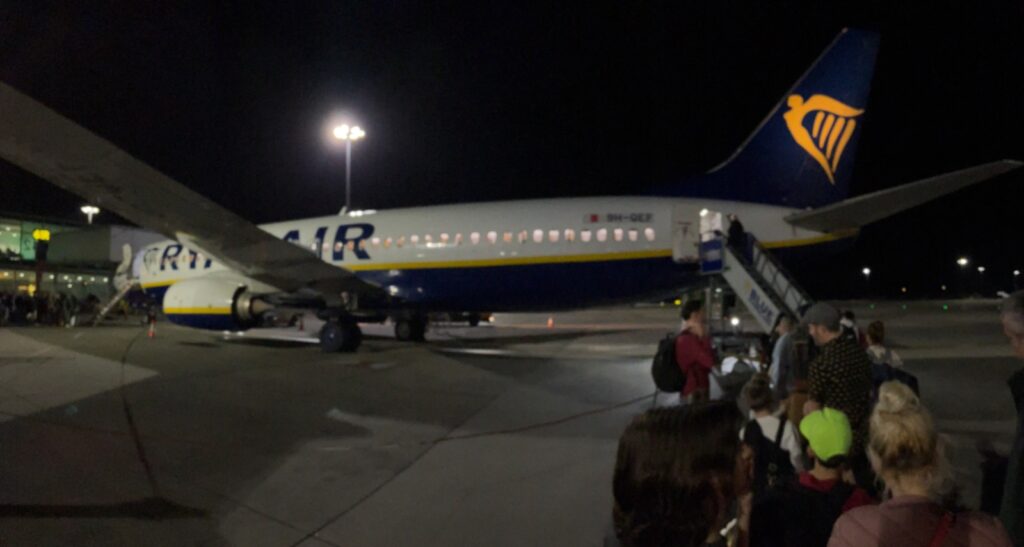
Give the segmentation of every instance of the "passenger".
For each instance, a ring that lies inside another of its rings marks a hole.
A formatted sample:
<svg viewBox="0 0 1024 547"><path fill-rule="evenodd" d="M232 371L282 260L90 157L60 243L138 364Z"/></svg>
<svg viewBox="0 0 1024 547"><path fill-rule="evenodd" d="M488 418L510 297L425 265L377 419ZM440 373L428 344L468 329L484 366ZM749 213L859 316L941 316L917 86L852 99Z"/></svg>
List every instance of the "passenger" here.
<svg viewBox="0 0 1024 547"><path fill-rule="evenodd" d="M730 213L727 217L730 223L727 234L728 238L727 244L731 247L743 257L749 260L747 235L744 227L736 214Z"/></svg>
<svg viewBox="0 0 1024 547"><path fill-rule="evenodd" d="M868 325L867 332L867 352L870 360L875 364L887 364L895 368L903 368L903 362L897 353L884 345L885 335L885 329L884 324L880 321L874 321Z"/></svg>
<svg viewBox="0 0 1024 547"><path fill-rule="evenodd" d="M690 403L707 399L710 385L709 375L716 362L715 356L707 330L703 306L703 302L699 300L688 300L682 310L682 316L684 320L683 327L676 339L675 353L677 363L686 377L686 382L680 397L683 402Z"/></svg>
<svg viewBox="0 0 1024 547"><path fill-rule="evenodd" d="M862 347L867 347L867 341L862 331L861 331L856 323L855 315L852 310L845 310L840 321L841 333L845 336L850 338Z"/></svg>
<svg viewBox="0 0 1024 547"><path fill-rule="evenodd" d="M794 478L796 474L804 470L801 446L794 425L789 422L785 413L778 417L773 414L775 407L772 390L766 374L757 374L748 382L743 391L745 401L755 417L744 429L741 435L745 443L752 447L756 454L753 490L755 494Z"/></svg>
<svg viewBox="0 0 1024 547"><path fill-rule="evenodd" d="M617 544L628 547L725 545L719 532L726 524L728 512L739 496L748 503L741 503L738 519L739 545L745 545L749 519L749 491L753 460L753 452L740 442L738 434L742 419L734 403L710 402L705 404L653 409L635 418L620 438L613 480L613 520ZM616 541L606 541L605 545L615 545Z"/></svg>
<svg viewBox="0 0 1024 547"><path fill-rule="evenodd" d="M830 407L808 414L800 424L800 432L808 442L807 454L813 463L811 470L800 473L797 482L768 492L755 501L751 516L750 533L751 546L824 547L828 542L835 522L844 512L875 502L866 491L843 481L843 471L852 442L852 432L848 421L843 413Z"/></svg>
<svg viewBox="0 0 1024 547"><path fill-rule="evenodd" d="M794 322L791 316L784 314L779 318L775 331L778 336L771 353L771 362L769 371L776 401L784 401L789 395L790 391L795 389L796 378L795 369L796 353L792 338Z"/></svg>
<svg viewBox="0 0 1024 547"><path fill-rule="evenodd" d="M886 483L890 498L879 506L862 507L844 514L836 523L829 543L831 547L855 546L954 545L977 547L1011 546L1010 538L996 518L978 512L961 510L956 507L952 474L930 416L910 389L900 382L887 382L881 386L879 401L870 418L869 458L876 472Z"/></svg>
<svg viewBox="0 0 1024 547"><path fill-rule="evenodd" d="M824 407L830 407L842 411L848 419L854 434L853 455L863 454L870 398L872 389L872 375L871 364L864 350L851 339L840 335L840 316L837 309L825 303L816 303L805 312L803 321L808 327L809 335L820 349L819 355L809 364L809 400L805 407L805 414Z"/></svg>
<svg viewBox="0 0 1024 547"><path fill-rule="evenodd" d="M1019 369L1008 381L1017 412L1017 427L1008 462L1001 504L1000 517L1015 545L1024 545L1024 369ZM1003 304L1001 317L1004 330L1017 357L1024 359L1024 291L1017 291L1008 297Z"/></svg>

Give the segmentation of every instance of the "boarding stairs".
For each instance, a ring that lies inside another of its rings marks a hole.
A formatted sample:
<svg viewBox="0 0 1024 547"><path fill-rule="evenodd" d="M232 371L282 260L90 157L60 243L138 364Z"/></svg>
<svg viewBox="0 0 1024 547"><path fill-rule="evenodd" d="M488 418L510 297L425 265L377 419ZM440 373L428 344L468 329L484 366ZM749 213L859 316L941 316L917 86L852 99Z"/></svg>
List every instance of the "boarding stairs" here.
<svg viewBox="0 0 1024 547"><path fill-rule="evenodd" d="M99 312L93 319L92 325L96 326L101 323L104 318L118 305L135 286L135 283L124 283L115 295L111 299Z"/></svg>
<svg viewBox="0 0 1024 547"><path fill-rule="evenodd" d="M765 332L771 332L780 316L785 313L797 318L813 301L772 253L748 233L747 241L737 245L727 245L722 235L714 235L701 242L701 258L702 272L706 275L719 275L729 286Z"/></svg>

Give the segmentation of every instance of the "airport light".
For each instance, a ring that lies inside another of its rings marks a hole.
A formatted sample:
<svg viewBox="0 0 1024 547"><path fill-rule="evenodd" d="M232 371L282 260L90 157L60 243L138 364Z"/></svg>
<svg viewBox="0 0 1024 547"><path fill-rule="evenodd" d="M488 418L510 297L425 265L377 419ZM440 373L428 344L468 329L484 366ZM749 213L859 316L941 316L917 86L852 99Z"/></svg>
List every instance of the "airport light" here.
<svg viewBox="0 0 1024 547"><path fill-rule="evenodd" d="M85 205L80 208L81 212L87 216L88 224L92 225L93 216L99 213L101 211L98 207L90 205Z"/></svg>
<svg viewBox="0 0 1024 547"><path fill-rule="evenodd" d="M699 213L700 217L706 217L709 212L709 210L705 208L702 208Z"/></svg>
<svg viewBox="0 0 1024 547"><path fill-rule="evenodd" d="M961 257L957 260L957 264L962 268L963 268L969 265L969 259L965 257Z"/></svg>
<svg viewBox="0 0 1024 547"><path fill-rule="evenodd" d="M986 270L987 269L983 266L978 266L977 269L978 272L983 274Z"/></svg>
<svg viewBox="0 0 1024 547"><path fill-rule="evenodd" d="M730 322L731 326L735 328L739 326L740 325L740 321L739 317L735 316L731 317Z"/></svg>
<svg viewBox="0 0 1024 547"><path fill-rule="evenodd" d="M1021 274L1020 270L1014 270L1013 273L1014 276L1017 277Z"/></svg>
<svg viewBox="0 0 1024 547"><path fill-rule="evenodd" d="M869 267L865 267L862 269L862 273L866 278L870 276L871 273L871 269Z"/></svg>
<svg viewBox="0 0 1024 547"><path fill-rule="evenodd" d="M346 146L346 184L345 203L342 211L347 212L351 205L351 151L353 142L365 138L366 134L359 126L351 126L347 124L342 124L334 127L333 134L336 140L344 141Z"/></svg>

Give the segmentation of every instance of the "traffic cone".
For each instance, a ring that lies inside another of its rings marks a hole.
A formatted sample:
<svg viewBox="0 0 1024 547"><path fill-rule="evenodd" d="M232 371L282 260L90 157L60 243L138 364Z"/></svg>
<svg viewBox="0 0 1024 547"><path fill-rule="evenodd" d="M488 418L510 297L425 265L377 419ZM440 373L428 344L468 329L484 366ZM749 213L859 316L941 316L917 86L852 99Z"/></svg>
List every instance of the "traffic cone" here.
<svg viewBox="0 0 1024 547"><path fill-rule="evenodd" d="M549 317L547 321L547 328L553 328L554 324L554 320L553 317Z"/></svg>
<svg viewBox="0 0 1024 547"><path fill-rule="evenodd" d="M154 338L155 336L155 321L150 321L149 326L148 333L148 337L150 338Z"/></svg>

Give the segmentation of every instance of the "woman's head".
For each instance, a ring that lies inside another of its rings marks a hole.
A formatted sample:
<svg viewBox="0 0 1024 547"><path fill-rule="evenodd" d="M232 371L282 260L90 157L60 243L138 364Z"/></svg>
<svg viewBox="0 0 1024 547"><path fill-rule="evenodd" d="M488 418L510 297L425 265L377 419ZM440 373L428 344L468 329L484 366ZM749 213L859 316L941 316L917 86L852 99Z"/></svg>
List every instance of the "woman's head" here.
<svg viewBox="0 0 1024 547"><path fill-rule="evenodd" d="M744 386L743 391L744 399L751 410L757 412L771 409L773 405L773 395L768 375L760 373L753 376L751 380Z"/></svg>
<svg viewBox="0 0 1024 547"><path fill-rule="evenodd" d="M628 547L667 545L702 545L738 491L748 487L742 478L736 479L740 449L738 434L742 418L734 403L717 403L655 409L635 418L620 438L613 482L615 528L620 540Z"/></svg>
<svg viewBox="0 0 1024 547"><path fill-rule="evenodd" d="M903 383L891 381L882 384L879 390L878 402L870 418L870 437L868 445L868 455L877 474L889 484L915 485L926 489L937 498L945 496L950 488L951 480L948 464L944 457L939 438L929 414L913 391Z"/></svg>

